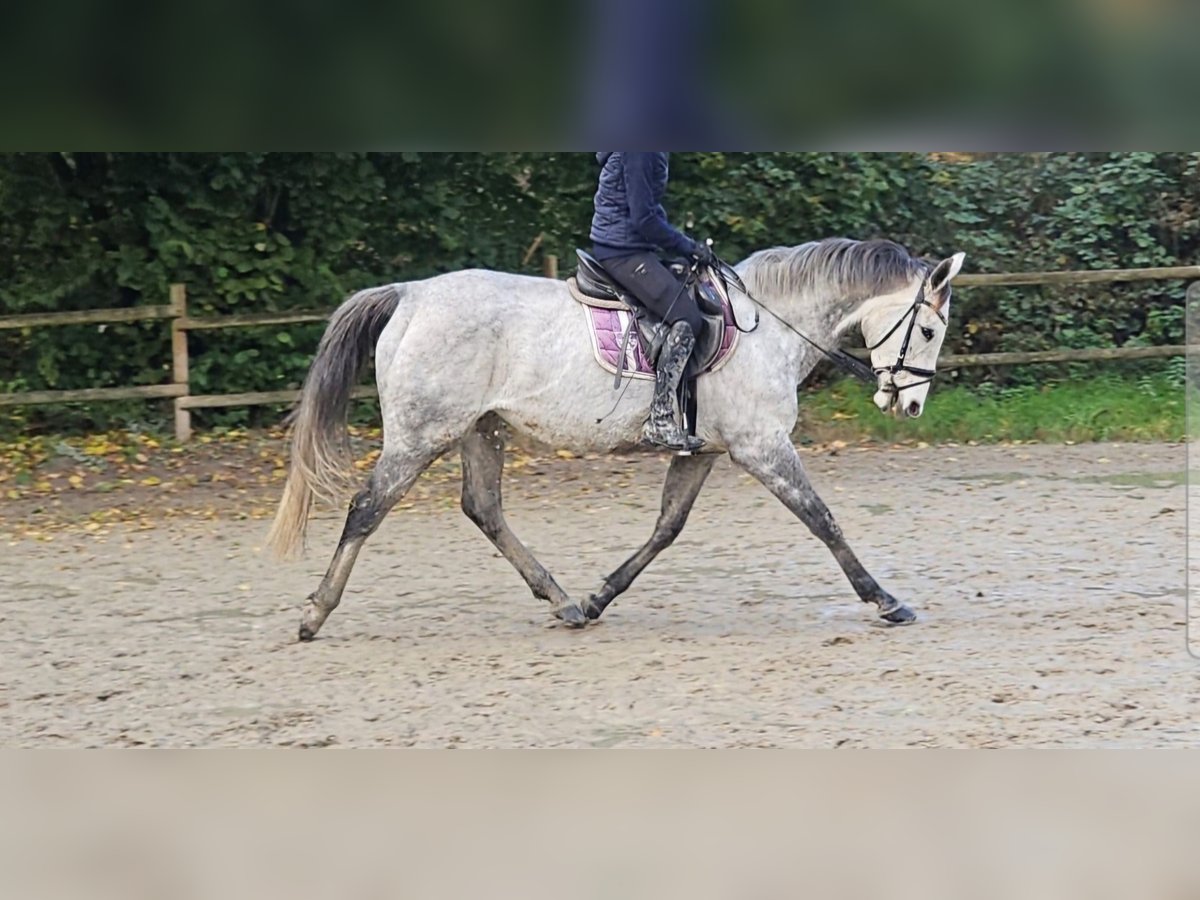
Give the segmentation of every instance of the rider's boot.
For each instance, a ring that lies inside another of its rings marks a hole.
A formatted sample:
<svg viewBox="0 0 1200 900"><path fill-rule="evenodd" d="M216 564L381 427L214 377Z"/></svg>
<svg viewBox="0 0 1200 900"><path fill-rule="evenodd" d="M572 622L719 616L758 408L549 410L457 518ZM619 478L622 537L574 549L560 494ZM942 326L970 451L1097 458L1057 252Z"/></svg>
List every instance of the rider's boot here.
<svg viewBox="0 0 1200 900"><path fill-rule="evenodd" d="M649 418L643 430L643 439L651 444L664 447L670 450L692 452L703 447L703 441L686 433L679 424L678 397L678 388L695 343L695 338L691 326L685 321L678 321L671 329L657 360L655 391L651 405Z"/></svg>

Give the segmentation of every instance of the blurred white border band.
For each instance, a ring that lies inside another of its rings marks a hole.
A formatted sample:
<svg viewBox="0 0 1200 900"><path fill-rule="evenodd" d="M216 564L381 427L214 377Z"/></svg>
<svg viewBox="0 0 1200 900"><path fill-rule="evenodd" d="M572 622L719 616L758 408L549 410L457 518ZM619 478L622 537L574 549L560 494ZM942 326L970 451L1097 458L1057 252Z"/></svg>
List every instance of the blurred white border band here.
<svg viewBox="0 0 1200 900"><path fill-rule="evenodd" d="M18 753L6 756L0 779L0 892L5 897L169 898L349 898L420 897L552 898L727 897L1069 898L1200 897L1200 872L1190 851L1200 813L1200 756L1184 753L811 751L804 753L736 751L458 752L279 752Z"/></svg>

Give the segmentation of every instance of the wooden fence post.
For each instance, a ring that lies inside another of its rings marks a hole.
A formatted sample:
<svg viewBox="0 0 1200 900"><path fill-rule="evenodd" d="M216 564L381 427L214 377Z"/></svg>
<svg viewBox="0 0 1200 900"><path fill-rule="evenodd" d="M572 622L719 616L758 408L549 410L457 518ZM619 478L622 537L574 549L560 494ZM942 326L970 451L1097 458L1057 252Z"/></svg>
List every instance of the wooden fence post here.
<svg viewBox="0 0 1200 900"><path fill-rule="evenodd" d="M543 270L546 277L554 279L558 279L558 257L554 254L545 254L543 261Z"/></svg>
<svg viewBox="0 0 1200 900"><path fill-rule="evenodd" d="M174 399L174 427L176 440L182 443L188 441L192 437L191 412L181 401L189 394L189 368L187 332L182 320L187 316L186 285L176 283L170 285L170 304L173 315L171 326L173 373L173 382L183 386L183 394Z"/></svg>

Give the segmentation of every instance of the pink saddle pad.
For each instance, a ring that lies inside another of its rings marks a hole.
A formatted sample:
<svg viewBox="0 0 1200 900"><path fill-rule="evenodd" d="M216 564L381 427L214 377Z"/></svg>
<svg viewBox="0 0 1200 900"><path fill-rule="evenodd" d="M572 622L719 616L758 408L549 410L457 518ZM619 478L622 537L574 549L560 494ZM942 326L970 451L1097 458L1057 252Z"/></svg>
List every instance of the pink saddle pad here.
<svg viewBox="0 0 1200 900"><path fill-rule="evenodd" d="M616 374L622 350L623 338L633 315L625 309L613 309L589 306L584 308L587 314L591 340L596 360L607 372ZM654 368L643 352L635 332L628 337L622 376L654 380ZM736 347L740 334L735 324L730 304L726 301L723 311L724 331L719 351L705 372L715 371L726 361Z"/></svg>

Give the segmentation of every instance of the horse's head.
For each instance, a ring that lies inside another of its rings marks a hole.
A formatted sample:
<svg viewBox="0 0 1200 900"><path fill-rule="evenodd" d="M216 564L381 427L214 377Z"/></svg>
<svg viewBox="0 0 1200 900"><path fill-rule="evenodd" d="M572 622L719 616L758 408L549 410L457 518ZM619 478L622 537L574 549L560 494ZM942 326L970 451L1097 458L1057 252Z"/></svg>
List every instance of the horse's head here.
<svg viewBox="0 0 1200 900"><path fill-rule="evenodd" d="M901 290L878 298L861 320L862 333L871 355L871 364L879 381L873 400L881 412L914 417L921 415L936 368L936 361L947 331L950 310L951 282L962 266L966 254L960 252L942 261Z"/></svg>

